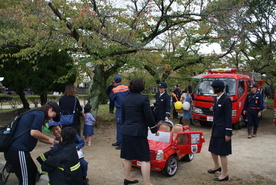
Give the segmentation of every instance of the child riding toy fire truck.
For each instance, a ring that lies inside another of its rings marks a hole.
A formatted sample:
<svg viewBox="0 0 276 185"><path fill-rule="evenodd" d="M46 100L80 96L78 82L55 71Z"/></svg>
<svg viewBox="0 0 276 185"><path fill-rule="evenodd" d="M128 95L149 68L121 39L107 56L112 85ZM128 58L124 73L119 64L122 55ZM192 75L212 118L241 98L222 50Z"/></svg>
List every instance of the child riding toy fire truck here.
<svg viewBox="0 0 276 185"><path fill-rule="evenodd" d="M178 167L178 160L183 160L189 162L194 158L194 153L200 153L202 146L203 142L205 141L203 137L203 133L199 131L190 131L190 127L188 125L184 126L180 125L181 124L176 124L172 127L162 123L159 127L159 137L149 131L148 134L148 139L150 150L150 162L152 171L161 171L163 175L168 176L172 176L176 174ZM141 168L141 161L133 160L132 166Z"/></svg>

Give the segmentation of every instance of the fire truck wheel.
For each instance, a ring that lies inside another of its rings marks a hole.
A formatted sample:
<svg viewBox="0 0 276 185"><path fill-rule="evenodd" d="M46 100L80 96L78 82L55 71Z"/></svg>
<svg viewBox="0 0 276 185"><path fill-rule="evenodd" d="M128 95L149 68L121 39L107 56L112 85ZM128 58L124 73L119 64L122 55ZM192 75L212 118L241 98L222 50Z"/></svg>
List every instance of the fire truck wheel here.
<svg viewBox="0 0 276 185"><path fill-rule="evenodd" d="M194 154L189 154L185 155L182 159L182 161L189 162L193 160L194 156Z"/></svg>
<svg viewBox="0 0 276 185"><path fill-rule="evenodd" d="M245 121L243 115L240 115L240 119L233 125L233 128L237 130L243 128L241 127L245 126Z"/></svg>
<svg viewBox="0 0 276 185"><path fill-rule="evenodd" d="M162 174L166 176L170 176L170 177L175 175L177 171L178 167L178 162L176 156L172 155L167 161L165 167L162 171Z"/></svg>
<svg viewBox="0 0 276 185"><path fill-rule="evenodd" d="M199 121L200 125L203 126L207 126L208 124L208 122L206 121Z"/></svg>
<svg viewBox="0 0 276 185"><path fill-rule="evenodd" d="M234 127L234 129L238 130L242 128L241 124L239 123L242 123L238 121L238 122L233 125Z"/></svg>

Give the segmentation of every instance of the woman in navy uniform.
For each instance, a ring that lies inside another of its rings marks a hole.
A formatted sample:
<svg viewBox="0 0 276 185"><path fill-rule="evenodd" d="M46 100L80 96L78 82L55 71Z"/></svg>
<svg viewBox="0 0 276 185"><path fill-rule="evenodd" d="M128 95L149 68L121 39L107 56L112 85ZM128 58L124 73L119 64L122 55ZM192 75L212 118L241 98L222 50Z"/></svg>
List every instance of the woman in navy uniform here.
<svg viewBox="0 0 276 185"><path fill-rule="evenodd" d="M164 121L169 119L170 115L170 100L171 96L168 95L166 91L167 86L165 82L160 82L158 86L159 93L156 93L155 97L156 101L154 105L155 109L154 114L156 123L157 123L161 120L163 120Z"/></svg>
<svg viewBox="0 0 276 185"><path fill-rule="evenodd" d="M215 80L211 85L215 94L218 94L214 101L213 112L214 110L214 116L209 147L214 164L213 168L208 170L208 173L214 173L218 171L221 171L221 175L213 180L217 181L228 181L229 177L227 173L227 168L228 164L227 155L232 153L231 143L232 129L232 104L231 100L223 91L224 87L224 83L220 80ZM221 167L219 164L219 155L220 157Z"/></svg>
<svg viewBox="0 0 276 185"><path fill-rule="evenodd" d="M126 96L123 100L122 105L122 124L123 122L122 131L122 139L121 158L125 159L124 162L125 177L124 181L124 185L138 183L138 180L134 180L130 177L130 173L132 164L132 160L136 159L142 161L141 169L145 185L150 185L150 151L148 142L147 138L148 132L148 127L150 128L152 133L156 133L158 136L158 131L152 112L150 108L150 103L148 97L140 94L144 89L144 84L142 80L135 78L137 79L132 79L129 86L130 94Z"/></svg>

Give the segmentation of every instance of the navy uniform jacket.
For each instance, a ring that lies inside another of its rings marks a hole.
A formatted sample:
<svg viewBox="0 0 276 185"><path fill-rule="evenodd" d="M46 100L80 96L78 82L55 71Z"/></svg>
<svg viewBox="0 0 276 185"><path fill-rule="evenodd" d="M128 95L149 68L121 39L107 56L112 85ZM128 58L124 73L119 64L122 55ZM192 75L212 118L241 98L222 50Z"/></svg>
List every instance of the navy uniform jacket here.
<svg viewBox="0 0 276 185"><path fill-rule="evenodd" d="M263 99L262 95L258 92L257 92L254 94L250 92L247 96L244 104L244 110L255 110L262 111L264 109L263 104Z"/></svg>
<svg viewBox="0 0 276 185"><path fill-rule="evenodd" d="M230 98L224 93L219 99L217 102L217 97L215 98L213 110L214 112L214 118L212 128L212 136L217 137L233 136L232 135L232 103Z"/></svg>
<svg viewBox="0 0 276 185"><path fill-rule="evenodd" d="M155 121L150 107L150 103L148 97L140 94L138 93L130 93L130 94L126 96L123 100L122 107L122 121L123 125L122 130L122 135L131 136L143 137L147 137L148 133L148 127L150 127L152 132L152 133L156 133L157 129Z"/></svg>
<svg viewBox="0 0 276 185"><path fill-rule="evenodd" d="M75 140L69 140L71 141L67 141L61 142L58 146L58 148L51 150L43 154L36 159L41 163L41 168L42 172L48 172L49 180L49 184L52 185L78 185L83 184L83 177L82 172L80 167L80 163L76 148Z"/></svg>
<svg viewBox="0 0 276 185"><path fill-rule="evenodd" d="M157 123L161 120L165 120L165 117L170 117L170 100L171 96L168 95L166 91L160 98L160 93L158 93L160 92L156 93L155 98L156 99L155 106L155 120Z"/></svg>

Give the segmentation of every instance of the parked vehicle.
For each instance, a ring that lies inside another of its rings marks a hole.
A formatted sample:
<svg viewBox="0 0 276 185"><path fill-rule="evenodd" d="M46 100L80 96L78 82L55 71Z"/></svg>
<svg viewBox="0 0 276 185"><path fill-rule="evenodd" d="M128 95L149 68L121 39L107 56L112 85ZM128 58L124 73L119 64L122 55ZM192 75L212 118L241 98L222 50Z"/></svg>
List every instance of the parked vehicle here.
<svg viewBox="0 0 276 185"><path fill-rule="evenodd" d="M205 125L209 123L213 122L213 112L212 110L214 98L215 95L213 94L211 85L214 80L222 80L226 86L225 91L232 101L232 123L234 128L238 129L245 125L245 118L242 112L245 100L247 95L250 90L250 86L253 82L253 78L248 75L244 74L237 74L237 70L234 68L228 68L224 69L209 69L209 74L203 75L199 81L197 86L193 94L194 102L193 112L193 116L194 122L198 121L201 125ZM255 82L261 90L263 85L264 81L259 77L258 81Z"/></svg>
<svg viewBox="0 0 276 185"><path fill-rule="evenodd" d="M276 88L274 91L274 117L273 121L275 126L276 126Z"/></svg>
<svg viewBox="0 0 276 185"><path fill-rule="evenodd" d="M159 137L149 131L148 136L148 140L150 148L150 152L151 156L150 158L151 168L152 171L161 171L163 175L168 176L172 176L176 174L178 167L178 161L181 160L188 161L192 161L195 153L200 153L202 145L205 141L203 137L203 133L199 131L190 131L190 126L184 126L177 124L173 126L171 131L159 130ZM141 161L134 160L132 165L135 167L141 167Z"/></svg>

